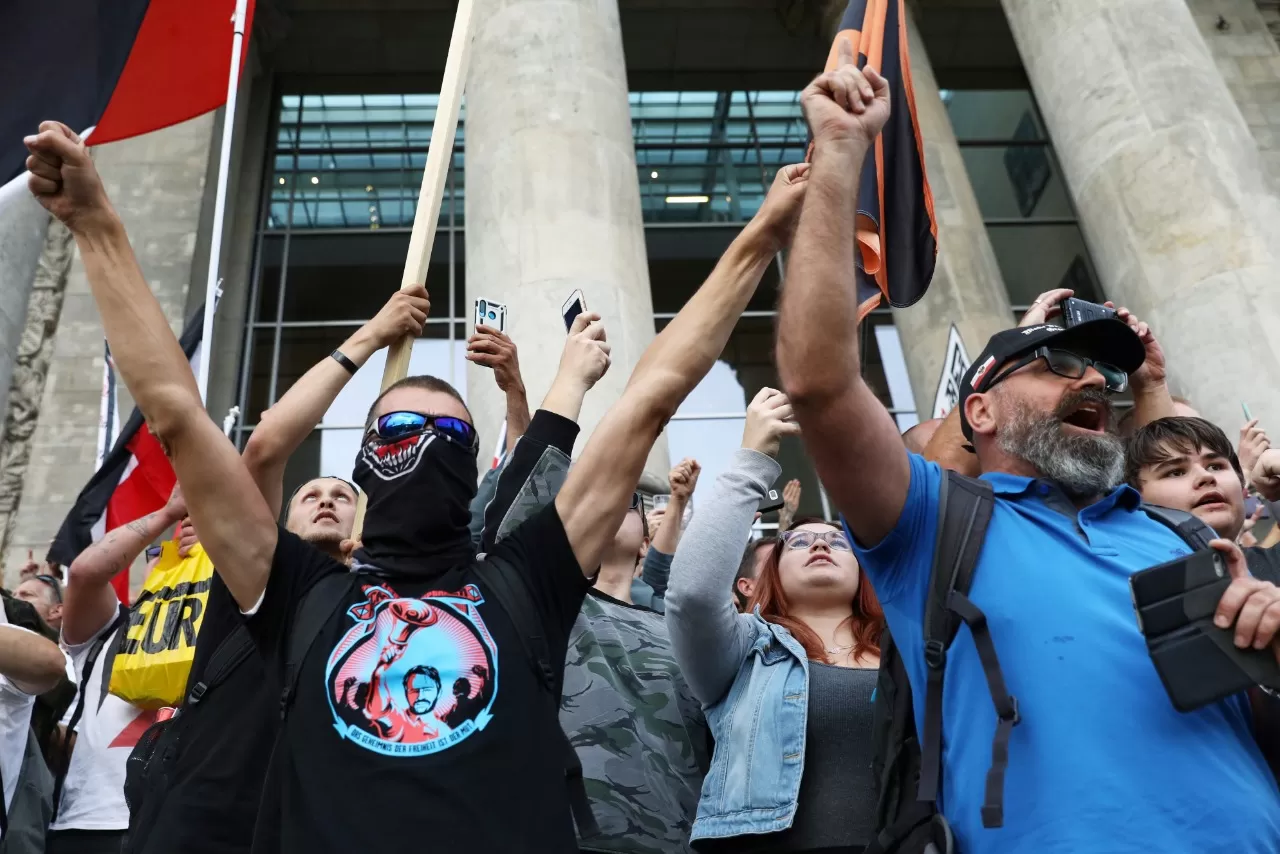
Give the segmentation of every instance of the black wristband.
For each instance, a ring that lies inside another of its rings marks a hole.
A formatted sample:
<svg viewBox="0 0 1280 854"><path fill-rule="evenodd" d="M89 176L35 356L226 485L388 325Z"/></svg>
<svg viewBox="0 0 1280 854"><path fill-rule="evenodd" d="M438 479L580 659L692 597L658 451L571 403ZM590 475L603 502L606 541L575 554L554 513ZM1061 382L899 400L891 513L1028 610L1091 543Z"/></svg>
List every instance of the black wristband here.
<svg viewBox="0 0 1280 854"><path fill-rule="evenodd" d="M357 373L359 366L355 363L339 350L337 348L329 355L353 376Z"/></svg>

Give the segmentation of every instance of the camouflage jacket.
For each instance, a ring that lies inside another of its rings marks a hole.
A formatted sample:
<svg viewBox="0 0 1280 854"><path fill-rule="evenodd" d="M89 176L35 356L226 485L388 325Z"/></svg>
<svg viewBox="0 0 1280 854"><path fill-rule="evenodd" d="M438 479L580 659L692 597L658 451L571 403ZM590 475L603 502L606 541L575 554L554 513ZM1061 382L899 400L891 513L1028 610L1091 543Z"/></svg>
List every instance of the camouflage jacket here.
<svg viewBox="0 0 1280 854"><path fill-rule="evenodd" d="M625 604L592 589L587 596L569 637L560 720L582 763L585 782L601 835L581 840L582 850L636 854L666 854L690 851L689 836L709 758L709 735L704 715L680 673L672 653L664 618L649 609Z"/></svg>

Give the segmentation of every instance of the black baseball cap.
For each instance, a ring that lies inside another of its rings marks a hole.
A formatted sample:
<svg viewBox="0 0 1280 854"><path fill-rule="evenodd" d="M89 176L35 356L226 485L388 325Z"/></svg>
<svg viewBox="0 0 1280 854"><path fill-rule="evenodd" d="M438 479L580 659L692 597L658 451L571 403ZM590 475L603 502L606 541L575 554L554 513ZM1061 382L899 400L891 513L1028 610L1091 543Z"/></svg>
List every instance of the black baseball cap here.
<svg viewBox="0 0 1280 854"><path fill-rule="evenodd" d="M1067 328L1052 323L1005 330L994 335L963 377L958 404L964 436L972 442L973 432L963 409L969 395L982 392L989 387L1003 365L1044 346L1068 351L1084 357L1108 363L1130 374L1139 369L1145 360L1145 348L1140 338L1125 322L1112 318L1100 318Z"/></svg>

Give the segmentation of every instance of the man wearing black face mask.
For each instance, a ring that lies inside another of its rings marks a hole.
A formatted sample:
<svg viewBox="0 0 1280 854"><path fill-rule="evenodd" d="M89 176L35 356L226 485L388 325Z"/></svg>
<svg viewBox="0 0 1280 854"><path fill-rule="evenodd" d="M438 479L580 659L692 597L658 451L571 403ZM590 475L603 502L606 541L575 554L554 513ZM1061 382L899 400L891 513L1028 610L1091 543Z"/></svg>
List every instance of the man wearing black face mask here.
<svg viewBox="0 0 1280 854"><path fill-rule="evenodd" d="M432 848L478 852L576 852L557 716L523 650L534 640L551 648L549 657L562 667L566 640L593 574L624 515L652 444L684 398L711 368L775 253L787 243L806 185L808 166L782 168L757 217L741 232L706 282L643 354L622 396L601 421L552 505L525 522L478 562L469 548L467 505L475 489L477 440L467 410L455 393L439 380L417 380L392 387L375 405L356 467L356 479L369 494L368 515L355 573L279 528L238 454L204 410L186 359L136 265L128 240L79 137L63 125L47 123L28 142L32 192L75 236L118 369L174 465L206 550L248 620L273 680L291 691L282 698L284 721L265 789L257 851L327 852L420 848L425 823ZM432 727L414 726L403 678L417 665L432 666L449 690L427 714ZM542 623L522 633L493 592L519 584ZM582 315L573 331L603 364L609 353L598 315ZM318 593L336 591L303 656L291 659L294 630L310 628ZM556 379L542 409L554 420L558 402L581 391ZM376 709L377 725L359 707ZM450 716L464 704L475 713Z"/></svg>

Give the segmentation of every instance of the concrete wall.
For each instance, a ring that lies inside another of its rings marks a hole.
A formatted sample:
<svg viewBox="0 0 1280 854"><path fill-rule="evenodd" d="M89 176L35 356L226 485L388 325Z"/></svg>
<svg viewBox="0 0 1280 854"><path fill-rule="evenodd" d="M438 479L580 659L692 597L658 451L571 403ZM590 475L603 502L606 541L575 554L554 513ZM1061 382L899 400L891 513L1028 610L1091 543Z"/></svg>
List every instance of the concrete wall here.
<svg viewBox="0 0 1280 854"><path fill-rule="evenodd" d="M1253 135L1274 190L1280 190L1280 49L1268 25L1268 17L1280 26L1280 13L1275 4L1256 0L1187 0L1187 5L1220 73Z"/></svg>
<svg viewBox="0 0 1280 854"><path fill-rule="evenodd" d="M103 365L103 331L78 256L71 266L47 378L14 521L9 532L3 556L7 581L25 561L28 548L41 558L66 513L94 469ZM127 228L143 272L175 331L180 331L191 277L197 230L203 204L205 177L213 141L214 116L208 114L180 125L138 138L96 148L96 161L110 195Z"/></svg>
<svg viewBox="0 0 1280 854"><path fill-rule="evenodd" d="M0 187L0 413L5 413L17 350L27 316L27 305L32 283L41 254L50 217L28 192L24 175Z"/></svg>

